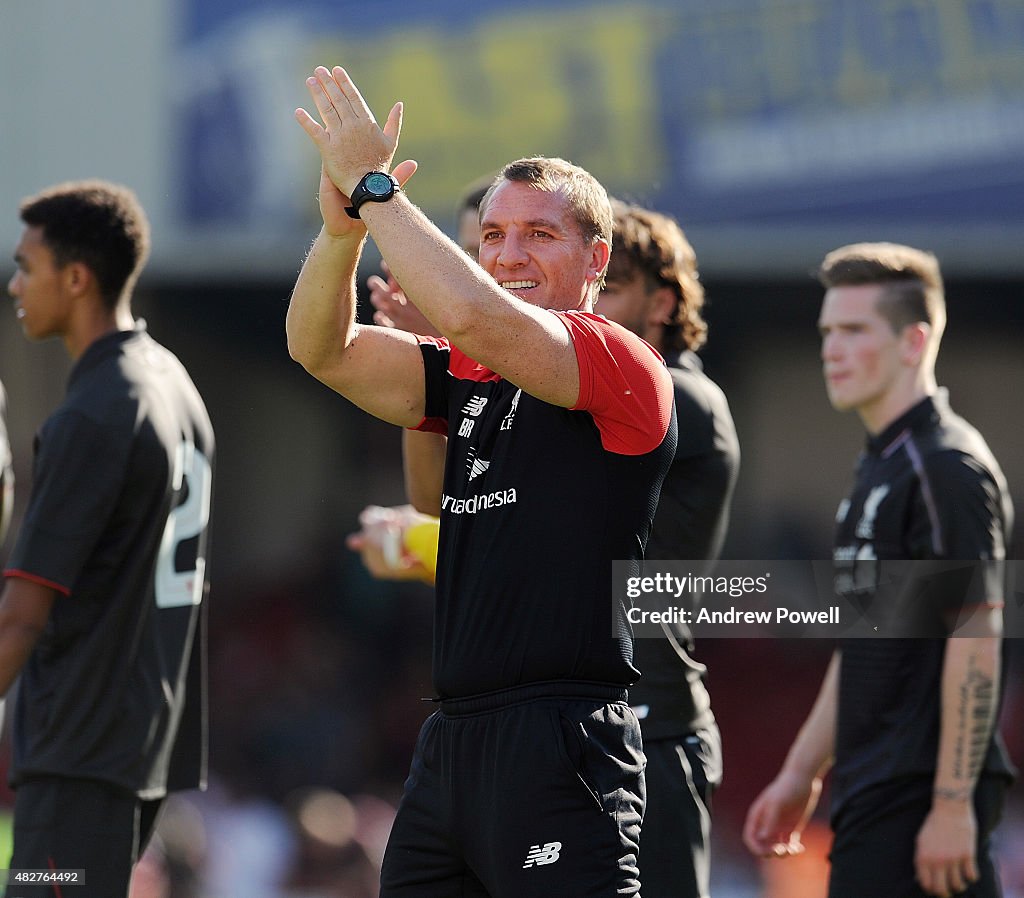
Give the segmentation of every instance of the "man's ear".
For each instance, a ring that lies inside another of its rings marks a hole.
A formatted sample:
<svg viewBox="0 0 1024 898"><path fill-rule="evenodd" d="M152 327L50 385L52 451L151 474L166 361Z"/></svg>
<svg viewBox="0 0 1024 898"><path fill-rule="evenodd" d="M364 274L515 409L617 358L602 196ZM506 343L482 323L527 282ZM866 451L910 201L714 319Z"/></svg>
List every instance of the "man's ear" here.
<svg viewBox="0 0 1024 898"><path fill-rule="evenodd" d="M652 295L652 300L649 311L649 323L656 325L667 325L671 323L674 316L677 300L675 292L670 287L662 286L657 288Z"/></svg>
<svg viewBox="0 0 1024 898"><path fill-rule="evenodd" d="M589 283L598 280L606 271L610 258L611 249L609 245L606 241L599 239L594 242L592 246L592 254L588 270L588 274L587 278Z"/></svg>
<svg viewBox="0 0 1024 898"><path fill-rule="evenodd" d="M901 336L901 353L903 361L911 367L918 365L926 352L930 342L932 331L931 325L926 322L916 322L905 326Z"/></svg>
<svg viewBox="0 0 1024 898"><path fill-rule="evenodd" d="M73 296L80 296L95 288L96 284L96 279L91 269L82 262L69 262L62 270L62 276L65 286Z"/></svg>
<svg viewBox="0 0 1024 898"><path fill-rule="evenodd" d="M932 335L932 326L925 322L915 322L911 325L906 325L900 338L902 343L903 359L910 365L916 365L924 354Z"/></svg>

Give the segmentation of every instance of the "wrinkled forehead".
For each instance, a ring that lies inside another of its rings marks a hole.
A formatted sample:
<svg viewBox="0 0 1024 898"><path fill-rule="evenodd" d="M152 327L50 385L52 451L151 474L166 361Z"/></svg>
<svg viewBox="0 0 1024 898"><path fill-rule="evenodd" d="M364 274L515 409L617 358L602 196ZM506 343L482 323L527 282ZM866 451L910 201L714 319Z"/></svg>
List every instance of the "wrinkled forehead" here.
<svg viewBox="0 0 1024 898"><path fill-rule="evenodd" d="M506 227L512 224L541 224L564 231L580 231L579 226L572 214L567 199L562 191L547 191L522 182L505 181L496 188L489 202L480 215L482 225Z"/></svg>

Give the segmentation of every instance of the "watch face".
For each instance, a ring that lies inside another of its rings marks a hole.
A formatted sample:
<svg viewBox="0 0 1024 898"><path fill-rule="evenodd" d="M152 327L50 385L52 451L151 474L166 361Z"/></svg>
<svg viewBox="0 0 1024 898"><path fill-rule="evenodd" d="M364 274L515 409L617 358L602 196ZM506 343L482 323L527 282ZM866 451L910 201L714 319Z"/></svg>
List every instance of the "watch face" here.
<svg viewBox="0 0 1024 898"><path fill-rule="evenodd" d="M392 191L392 181L388 176L382 173L377 173L366 178L365 183L366 189L371 193L380 196L388 194Z"/></svg>

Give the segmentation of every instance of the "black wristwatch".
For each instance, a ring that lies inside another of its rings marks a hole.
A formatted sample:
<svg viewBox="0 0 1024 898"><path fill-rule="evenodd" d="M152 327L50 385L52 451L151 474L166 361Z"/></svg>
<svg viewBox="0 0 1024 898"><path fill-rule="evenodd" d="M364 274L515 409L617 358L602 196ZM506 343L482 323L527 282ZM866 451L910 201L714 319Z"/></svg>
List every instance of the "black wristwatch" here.
<svg viewBox="0 0 1024 898"><path fill-rule="evenodd" d="M393 176L387 173L376 171L371 171L364 176L353 190L351 196L352 205L344 208L346 212L352 219L360 219L359 210L365 202L384 202L390 199L401 189L399 184Z"/></svg>

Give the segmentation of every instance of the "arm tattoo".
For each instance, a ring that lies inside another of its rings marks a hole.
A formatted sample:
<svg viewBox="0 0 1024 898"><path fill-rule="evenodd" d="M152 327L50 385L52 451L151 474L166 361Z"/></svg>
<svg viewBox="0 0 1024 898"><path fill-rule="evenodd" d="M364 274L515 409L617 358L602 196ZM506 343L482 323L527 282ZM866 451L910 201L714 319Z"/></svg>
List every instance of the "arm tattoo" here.
<svg viewBox="0 0 1024 898"><path fill-rule="evenodd" d="M995 700L995 686L992 677L977 668L977 659L972 656L969 660L966 675L960 686L957 712L958 724L956 738L953 773L957 781L973 785L984 761L993 724Z"/></svg>

